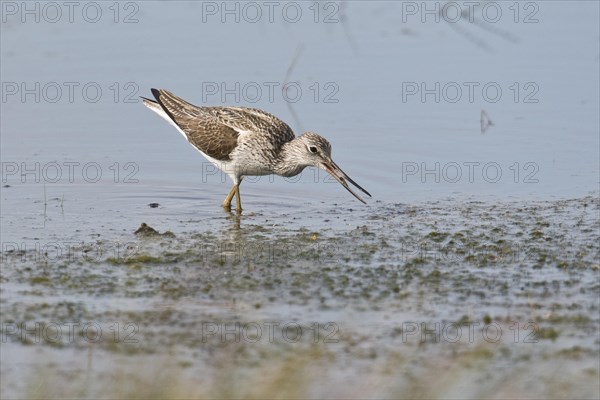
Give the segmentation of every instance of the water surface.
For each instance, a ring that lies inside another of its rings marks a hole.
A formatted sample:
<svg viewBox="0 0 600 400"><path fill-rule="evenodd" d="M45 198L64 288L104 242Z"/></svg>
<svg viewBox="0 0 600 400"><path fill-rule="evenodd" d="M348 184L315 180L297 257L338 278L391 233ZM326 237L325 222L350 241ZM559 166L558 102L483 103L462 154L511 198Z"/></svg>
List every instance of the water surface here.
<svg viewBox="0 0 600 400"><path fill-rule="evenodd" d="M598 3L585 1L521 2L516 22L512 3L493 3L503 10L498 22L486 22L478 6L474 24L463 18L457 24L409 13L411 2L371 2L281 3L300 6L303 15L296 23L280 13L251 22L252 14L222 15L219 2L119 2L117 24L112 3L100 3L102 18L93 24L75 12L73 23L65 16L58 21L24 19L3 1L1 137L2 177L1 199L3 344L2 351L2 397L18 397L176 397L598 397L598 320L599 50ZM267 110L289 123L296 132L315 131L331 140L335 162L374 196L365 207L321 171L307 169L297 180L272 177L248 178L241 187L245 210L240 217L219 207L232 182L212 168L172 127L141 105L138 96L149 96L151 87L166 88L195 104L252 106ZM105 335L100 342L27 335L19 324L98 323ZM206 329L227 327L262 327L261 339L206 335ZM304 334L298 341L282 339L284 324L302 325ZM147 237L133 234L143 222L167 236ZM463 326L461 341L442 329L454 323ZM277 340L267 340L267 323L277 323ZM482 109L494 124L481 133ZM440 337L421 332L422 323L439 330ZM496 342L484 335L500 328L502 335ZM465 339L473 327L474 340ZM130 333L137 342L123 340Z"/></svg>

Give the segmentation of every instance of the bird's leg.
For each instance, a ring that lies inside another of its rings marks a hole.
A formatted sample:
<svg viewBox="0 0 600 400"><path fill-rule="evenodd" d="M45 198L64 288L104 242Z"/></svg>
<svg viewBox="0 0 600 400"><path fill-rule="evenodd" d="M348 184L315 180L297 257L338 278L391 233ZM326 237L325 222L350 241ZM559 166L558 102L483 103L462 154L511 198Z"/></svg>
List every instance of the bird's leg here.
<svg viewBox="0 0 600 400"><path fill-rule="evenodd" d="M238 185L235 185L234 183L234 185L225 199L223 203L223 207L229 211L231 208L231 204L233 197L236 193L236 187L238 187Z"/></svg>
<svg viewBox="0 0 600 400"><path fill-rule="evenodd" d="M240 213L241 213L242 209L241 204L241 199L240 194L239 185L238 183L235 187L236 198L236 202L237 212Z"/></svg>

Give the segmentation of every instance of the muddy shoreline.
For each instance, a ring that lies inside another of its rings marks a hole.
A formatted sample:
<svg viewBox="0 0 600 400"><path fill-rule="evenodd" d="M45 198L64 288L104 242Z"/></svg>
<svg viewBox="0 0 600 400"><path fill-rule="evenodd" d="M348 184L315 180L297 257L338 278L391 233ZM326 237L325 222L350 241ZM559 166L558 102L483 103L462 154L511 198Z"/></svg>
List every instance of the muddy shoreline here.
<svg viewBox="0 0 600 400"><path fill-rule="evenodd" d="M73 245L69 253L43 255L41 247L23 251L9 249L2 254L3 350L10 354L42 354L41 359L18 369L3 362L4 375L36 381L46 375L33 372L46 362L56 366L57 357L77 360L82 353L91 365L74 372L76 382L90 375L101 383L104 373L92 365L108 363L125 354L129 364L142 360L173 364L171 373L190 390L180 393L172 387L164 395L236 396L256 387L256 395L267 392L277 372L289 367L281 390L292 396L349 395L353 390L320 383L319 369L334 382L342 377L371 374L386 384L364 395L375 397L403 393L428 396L448 392L488 376L495 376L470 395L477 398L498 390L501 380L512 380L519 396L532 397L550 394L556 397L597 396L597 358L600 353L598 305L599 288L599 198L591 197L551 202L501 203L444 201L416 206L381 204L362 211L330 216L347 220L347 229L315 228L277 216L234 216L224 229L171 234L167 225L123 234L119 251L104 251L116 243L98 236L95 247ZM546 378L560 363L572 367L567 374L531 387L530 377ZM437 367L445 378L433 386L421 380L418 370ZM3 384L3 395L23 395L31 388ZM230 373L232 358L239 381L224 386L222 375ZM140 382L156 383L155 375L128 370ZM83 396L99 395L100 384L84 385ZM72 387L54 387L46 380L50 392L73 394ZM209 369L212 373L195 383L193 371ZM108 396L129 395L129 382ZM160 367L154 374L165 377ZM515 373L523 368L529 375ZM55 370L65 372L62 363Z"/></svg>

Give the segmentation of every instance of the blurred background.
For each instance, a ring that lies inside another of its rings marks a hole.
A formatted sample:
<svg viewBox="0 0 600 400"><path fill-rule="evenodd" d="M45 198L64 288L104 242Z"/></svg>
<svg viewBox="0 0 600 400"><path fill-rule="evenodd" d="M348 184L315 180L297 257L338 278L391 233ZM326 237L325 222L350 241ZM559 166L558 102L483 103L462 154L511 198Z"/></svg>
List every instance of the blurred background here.
<svg viewBox="0 0 600 400"><path fill-rule="evenodd" d="M136 163L140 188L119 188L119 192L139 191L152 199L158 188L177 187L198 198L198 208L222 198L228 190L219 174L207 175L204 160L169 126L142 106L138 96L150 96L151 87L165 88L195 104L257 106L282 118L299 134L306 130L320 133L332 141L336 162L380 200L400 202L435 199L455 195L531 198L573 197L598 189L598 5L591 1L469 5L460 3L378 2L263 3L169 2L158 1L52 7L45 3L3 3L2 68L2 161L67 161L100 163L106 178L113 163ZM283 196L277 202L351 200L337 184L315 185L315 172L309 172L293 187L279 178L258 178L244 189L261 206L275 196ZM481 119L494 123L482 134ZM10 166L4 177L14 180Z"/></svg>
<svg viewBox="0 0 600 400"><path fill-rule="evenodd" d="M3 1L0 45L2 194L0 221L4 255L13 248L39 251L40 242L130 241L140 222L177 234L183 248L198 248L192 234L216 234L198 239L202 243L221 236L237 244L239 228L219 206L230 188L229 178L219 173L168 124L142 105L139 96L151 97L150 88L164 88L194 104L210 106L230 105L262 108L287 122L296 132L317 131L332 143L334 160L374 197L366 208L322 172L309 169L293 180L274 177L247 178L242 186L245 200L241 234L261 235L282 241L282 230L262 231L279 225L316 239L325 231L333 237L354 237L351 230L362 224L380 235L371 245L380 265L396 265L379 253L395 233L438 239L438 228L451 234L478 219L488 224L471 231L489 233L493 226L515 233L505 216L485 221L485 214L461 209L465 204L515 202L519 204L587 198L597 199L599 186L599 79L600 56L599 3L591 1L440 2L380 1L238 2L185 1L47 2ZM149 290L151 301L112 294L103 281L114 279L110 260L84 273L80 262L64 264L93 280L79 287L60 279L51 266L45 281L34 274L40 257L33 262L3 258L3 304L11 310L5 322L32 320L26 317L80 319L124 318L122 313L146 311L142 324L164 324L184 336L179 320L186 322L255 315L254 302L263 304L262 312L277 319L291 315L358 324L356 336L345 336L333 364L326 363L320 349L300 354L268 348L279 356L258 352L245 360L260 366L258 375L290 377L298 364L309 372L315 359L341 382L349 359L353 375L370 378L363 391L324 389L306 376L294 380L291 388L277 381L261 388L263 394L334 396L412 393L436 397L479 397L497 392L518 397L527 394L526 359L493 350L473 348L460 356L461 366L491 359L488 368L475 379L466 371L450 372L447 360L455 350L445 347L426 360L419 358L420 347L381 361L378 370L362 370L364 361L389 352L376 346L399 344L387 339L367 340L366 323L380 324L399 337L395 316L455 320L472 314L468 309L482 300L460 285L468 282L497 300L492 308L474 312L480 317L499 311L533 318L532 303L548 305L547 292L511 294L501 291L529 287L538 277L536 270L519 270L530 261L512 263L510 272L485 269L485 282L463 280L464 267L478 277L482 270L458 263L450 280L463 289L437 298L440 283L417 290L419 301L404 291L407 282L402 278L391 309L360 294L352 311L344 311L348 298L333 295L334 305L317 295L328 279L311 282L311 299L290 306L289 291L275 282L275 290L234 286L223 289L227 296L202 295L200 277L191 277L182 301L149 282L144 259L124 263L136 290ZM587 266L572 290L586 289L568 300L551 298L565 309L578 302L586 305L567 321L597 309L598 286L594 282L594 221L582 210L580 226L571 215L547 229L577 236L573 241L587 249L581 254L548 241L551 250ZM165 391L164 397L227 397L244 393L228 373L237 350L201 352L201 362L168 358L157 363L172 366L185 385L198 378L216 391ZM570 378L582 391L569 386L558 392L535 385L534 395L551 393L563 396L596 395L598 341L573 334L563 345L574 350L564 356L575 363L583 358L581 374ZM93 371L71 395L87 397L101 392L99 376L123 361L128 375L135 368L128 348L116 347L107 359L69 346L70 357L83 363L61 377ZM32 383L39 354L3 345L3 372ZM158 367L155 375L124 378L113 398L144 392L130 382L168 382L173 378ZM496 381L482 391L468 390L497 371L520 383L514 393ZM527 209L520 217L525 235L555 221L550 213L540 220ZM353 255L367 235L361 233L356 244L339 247L355 267L375 266L375 259L355 260ZM36 386L3 384L4 394L40 398ZM412 370L400 380L383 372L398 365ZM45 302L70 309L66 314L43 314ZM428 377L442 374L443 380L433 391L426 391ZM538 372L550 381L559 373L548 363ZM460 210L457 215L436 215L438 201L447 209ZM597 317L587 317L587 332L597 333ZM286 263L295 271L313 264L304 260ZM553 271L546 279L561 282L568 278ZM197 378L207 364L216 376ZM66 356L64 351L46 357L49 363ZM20 367L7 363L6 353L22 362ZM539 360L546 348L523 357ZM380 271L370 278L394 281ZM187 315L164 314L165 310L186 310ZM161 278L178 272L151 270ZM139 245L152 254L160 247ZM266 298L277 298L265 312ZM391 391L376 392L378 382ZM379 304L382 314L368 312ZM52 377L42 374L45 388ZM509 207L503 215L519 215ZM195 263L184 257L181 266ZM218 366L209 360L218 353ZM354 274L342 269L339 276Z"/></svg>

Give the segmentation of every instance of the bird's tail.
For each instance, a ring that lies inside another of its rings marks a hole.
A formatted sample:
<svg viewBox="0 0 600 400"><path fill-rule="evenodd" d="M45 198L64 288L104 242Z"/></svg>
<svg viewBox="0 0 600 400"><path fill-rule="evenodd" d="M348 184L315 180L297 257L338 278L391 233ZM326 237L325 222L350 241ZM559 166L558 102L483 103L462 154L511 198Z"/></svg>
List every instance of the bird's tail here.
<svg viewBox="0 0 600 400"><path fill-rule="evenodd" d="M143 101L144 105L172 124L177 127L177 126L172 119L165 111L161 105L157 102L153 100L140 96Z"/></svg>
<svg viewBox="0 0 600 400"><path fill-rule="evenodd" d="M140 96L140 97L143 101L144 105L150 109L156 112L162 112L162 107L156 101Z"/></svg>
<svg viewBox="0 0 600 400"><path fill-rule="evenodd" d="M159 102L140 96L143 101L144 105L156 113L172 125L189 141L188 135L184 132L167 112ZM151 90L155 96L157 96L156 89Z"/></svg>

